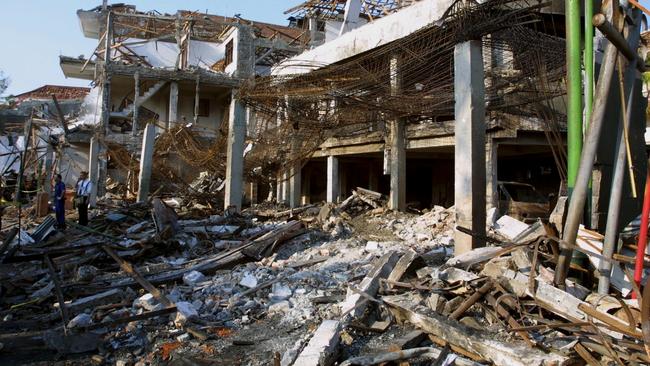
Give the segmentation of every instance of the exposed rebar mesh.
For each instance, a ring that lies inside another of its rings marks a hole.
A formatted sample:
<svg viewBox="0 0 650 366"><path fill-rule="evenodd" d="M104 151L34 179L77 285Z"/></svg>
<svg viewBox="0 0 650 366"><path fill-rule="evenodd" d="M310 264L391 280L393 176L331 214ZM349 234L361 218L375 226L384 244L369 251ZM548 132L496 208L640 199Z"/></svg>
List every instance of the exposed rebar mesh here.
<svg viewBox="0 0 650 366"><path fill-rule="evenodd" d="M465 41L481 39L483 44L487 112L493 117L508 115L504 120L516 121L518 117L532 118L542 125L550 138L566 118L557 110L563 110L565 41L545 28L545 19L539 10L545 5L536 1L491 0L484 3L466 5L458 1L445 14L442 19L406 37L335 64L319 68L305 74L275 75L250 80L240 91L240 98L257 113L255 127L251 134L255 141L255 147L247 159L248 166L266 166L285 167L305 161L328 137L361 135L373 131L383 131L384 121L397 119L403 123L431 123L454 119L454 46ZM298 57L284 64L294 67L302 63Z"/></svg>

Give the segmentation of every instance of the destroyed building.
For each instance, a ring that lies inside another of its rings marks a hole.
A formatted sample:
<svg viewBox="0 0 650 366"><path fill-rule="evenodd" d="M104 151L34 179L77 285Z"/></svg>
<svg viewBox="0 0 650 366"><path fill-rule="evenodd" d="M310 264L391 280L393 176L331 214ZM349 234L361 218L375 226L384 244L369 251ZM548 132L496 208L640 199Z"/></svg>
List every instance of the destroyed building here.
<svg viewBox="0 0 650 366"><path fill-rule="evenodd" d="M67 166L87 166L94 184L91 227L75 225L72 210L68 214L71 228L57 233L51 217L35 219L31 206L9 207L10 227L2 243L0 360L17 361L32 349L53 350L67 361L79 356L83 363L307 365L442 364L549 365L650 364L650 305L635 299L650 296L650 286L643 287L648 214L640 216L648 171L645 138L647 100L641 90L645 61L639 57L642 6L631 3L583 1L456 0L309 0L286 11L288 26L189 11L163 14L120 3L77 12L83 35L98 41L90 57L59 57L64 75L93 83L79 114L57 113L41 124L61 127L45 155L53 159L43 176ZM583 54L574 25L593 23L598 32ZM46 355L31 356L36 361L49 359Z"/></svg>

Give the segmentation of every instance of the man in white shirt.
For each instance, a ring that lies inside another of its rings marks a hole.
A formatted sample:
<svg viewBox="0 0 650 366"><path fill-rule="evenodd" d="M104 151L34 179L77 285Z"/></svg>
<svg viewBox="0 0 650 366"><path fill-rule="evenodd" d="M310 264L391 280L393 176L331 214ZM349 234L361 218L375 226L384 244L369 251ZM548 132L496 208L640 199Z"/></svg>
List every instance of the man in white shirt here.
<svg viewBox="0 0 650 366"><path fill-rule="evenodd" d="M90 195L92 191L92 183L88 177L88 172L82 171L77 182L76 187L76 192L75 203L78 210L79 224L86 226L88 223L88 208Z"/></svg>

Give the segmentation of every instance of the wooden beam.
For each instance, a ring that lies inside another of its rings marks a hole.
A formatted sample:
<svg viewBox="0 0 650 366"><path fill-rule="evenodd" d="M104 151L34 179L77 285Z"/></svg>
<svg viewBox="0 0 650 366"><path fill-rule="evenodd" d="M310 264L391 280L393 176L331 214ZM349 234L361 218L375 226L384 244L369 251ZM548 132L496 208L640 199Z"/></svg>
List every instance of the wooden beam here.
<svg viewBox="0 0 650 366"><path fill-rule="evenodd" d="M495 339L494 335L487 332L467 327L460 323L440 315L424 306L416 305L406 296L386 296L382 300L398 318L407 320L412 324L430 334L436 335L445 341L468 351L479 355L486 360L498 365L521 366L567 365L571 362L570 358L555 353L545 353L541 350L528 348L524 343L504 342Z"/></svg>

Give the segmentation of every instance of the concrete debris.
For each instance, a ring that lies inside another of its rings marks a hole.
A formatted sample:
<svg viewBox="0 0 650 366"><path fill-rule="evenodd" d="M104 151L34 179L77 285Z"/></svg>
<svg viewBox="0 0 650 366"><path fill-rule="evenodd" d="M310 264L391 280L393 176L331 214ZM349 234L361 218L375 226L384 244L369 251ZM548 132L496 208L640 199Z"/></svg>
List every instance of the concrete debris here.
<svg viewBox="0 0 650 366"><path fill-rule="evenodd" d="M200 272L196 271L192 271L183 275L183 281L186 285L191 286L193 286L200 282L204 281L207 278Z"/></svg>
<svg viewBox="0 0 650 366"><path fill-rule="evenodd" d="M85 327L89 326L92 322L92 318L89 314L83 313L82 313L71 319L67 325L68 328L70 329L78 327Z"/></svg>
<svg viewBox="0 0 650 366"><path fill-rule="evenodd" d="M254 275L250 273L246 273L242 278L239 283L242 286L252 289L256 288L258 283L257 279Z"/></svg>
<svg viewBox="0 0 650 366"><path fill-rule="evenodd" d="M619 302L615 295L605 301L595 296L590 289L568 280L566 293L553 287L553 234L544 222L526 225L504 215L488 233L489 245L454 257L454 210L435 206L421 215L378 210L386 206L383 197L359 189L340 204L308 205L287 214L285 206L258 205L238 213L187 211L159 203L96 211L95 226L68 228L70 240L52 235L36 247L17 247L0 280L17 284L4 290L7 309L3 323L7 330L42 319L35 331L58 331L63 320L68 332L101 332L106 338L56 338L52 333L36 339L47 348L66 354L101 350L104 362L137 364L149 359L163 362L173 356L196 360L208 354L237 363L268 365L268 354L274 355L274 363L284 365L370 364L376 362L424 362L443 358L460 364L491 363L498 364L561 365L580 356L609 360L603 341L625 357L645 359L639 348L624 348L640 339L641 332L638 302ZM6 352L28 349L35 338L0 336ZM581 326L581 340L572 348L559 341L574 335L575 321L585 322L593 318L598 329ZM52 258L55 275L42 269L35 259L46 254ZM580 235L586 243L601 239L586 231ZM126 216L118 221L112 221L116 213ZM67 300L60 307L58 292ZM397 347L396 341L414 333ZM233 350L247 347L244 355ZM97 229L109 222L109 230ZM632 315L633 328L628 322L628 313Z"/></svg>
<svg viewBox="0 0 650 366"><path fill-rule="evenodd" d="M195 309L194 305L188 302L178 302L174 305L176 305L176 316L174 320L174 324L178 327L183 327L187 322L193 318L197 317L199 315L197 310Z"/></svg>
<svg viewBox="0 0 650 366"><path fill-rule="evenodd" d="M528 229L529 225L507 215L504 215L497 220L494 226L497 233L498 233L507 239L511 240L513 239Z"/></svg>
<svg viewBox="0 0 650 366"><path fill-rule="evenodd" d="M136 299L133 304L133 308L141 308L147 311L153 311L162 309L163 305L159 303L151 293L148 293Z"/></svg>

